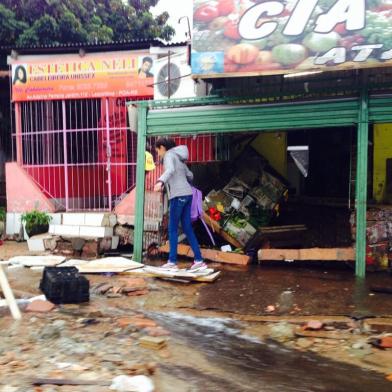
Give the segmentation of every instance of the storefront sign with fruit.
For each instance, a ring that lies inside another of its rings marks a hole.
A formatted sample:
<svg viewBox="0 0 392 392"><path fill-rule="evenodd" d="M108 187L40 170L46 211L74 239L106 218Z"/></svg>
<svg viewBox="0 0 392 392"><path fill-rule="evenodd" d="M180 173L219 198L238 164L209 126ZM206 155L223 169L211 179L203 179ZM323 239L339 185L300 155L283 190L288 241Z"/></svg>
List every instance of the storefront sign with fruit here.
<svg viewBox="0 0 392 392"><path fill-rule="evenodd" d="M194 0L194 28L192 40L192 72L196 75L211 75L249 73L267 74L294 73L311 70L344 69L392 65L392 0L214 0Z"/></svg>

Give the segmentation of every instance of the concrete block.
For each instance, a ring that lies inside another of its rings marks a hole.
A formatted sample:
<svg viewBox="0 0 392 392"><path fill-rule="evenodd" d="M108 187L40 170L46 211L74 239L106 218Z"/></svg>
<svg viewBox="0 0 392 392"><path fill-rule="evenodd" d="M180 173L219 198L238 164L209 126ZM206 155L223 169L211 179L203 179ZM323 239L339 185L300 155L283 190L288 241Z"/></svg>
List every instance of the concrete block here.
<svg viewBox="0 0 392 392"><path fill-rule="evenodd" d="M44 252L46 249L45 245L45 241L52 239L52 237L50 234L46 233L47 234L43 234L37 235L32 237L27 240L28 246L30 252Z"/></svg>
<svg viewBox="0 0 392 392"><path fill-rule="evenodd" d="M109 225L110 227L114 227L117 223L117 216L114 214L110 214L109 217Z"/></svg>
<svg viewBox="0 0 392 392"><path fill-rule="evenodd" d="M62 214L60 213L53 213L49 214L51 217L52 218L50 223L54 225L61 225L62 223Z"/></svg>
<svg viewBox="0 0 392 392"><path fill-rule="evenodd" d="M55 236L56 235L66 237L76 238L80 236L80 226L74 225L54 225Z"/></svg>
<svg viewBox="0 0 392 392"><path fill-rule="evenodd" d="M112 237L113 235L113 228L107 227L97 227L85 226L81 226L79 236L82 238L88 238L86 239L93 238L99 238Z"/></svg>
<svg viewBox="0 0 392 392"><path fill-rule="evenodd" d="M94 226L98 227L105 226L109 226L109 223L108 214L102 213L86 213L85 216L84 225L87 226Z"/></svg>
<svg viewBox="0 0 392 392"><path fill-rule="evenodd" d="M85 225L85 215L87 214L81 213L66 213L62 214L62 223L63 225L76 226L80 226Z"/></svg>
<svg viewBox="0 0 392 392"><path fill-rule="evenodd" d="M6 234L11 236L16 234L20 234L22 228L21 215L23 214L10 212L6 214Z"/></svg>
<svg viewBox="0 0 392 392"><path fill-rule="evenodd" d="M45 249L44 239L37 239L31 238L27 240L28 248L30 252L43 252L47 249Z"/></svg>
<svg viewBox="0 0 392 392"><path fill-rule="evenodd" d="M56 249L57 245L57 241L58 242L60 238L58 237L49 236L51 237L49 238L44 239L44 244L45 250L51 251L52 252Z"/></svg>
<svg viewBox="0 0 392 392"><path fill-rule="evenodd" d="M106 237L106 238L101 239L99 243L99 250L103 253L110 251L112 246L112 240L110 237Z"/></svg>
<svg viewBox="0 0 392 392"><path fill-rule="evenodd" d="M6 234L11 236L15 234L15 214L13 213L7 213L6 216Z"/></svg>
<svg viewBox="0 0 392 392"><path fill-rule="evenodd" d="M113 236L112 239L112 244L111 248L112 250L116 250L118 248L119 244L119 236Z"/></svg>

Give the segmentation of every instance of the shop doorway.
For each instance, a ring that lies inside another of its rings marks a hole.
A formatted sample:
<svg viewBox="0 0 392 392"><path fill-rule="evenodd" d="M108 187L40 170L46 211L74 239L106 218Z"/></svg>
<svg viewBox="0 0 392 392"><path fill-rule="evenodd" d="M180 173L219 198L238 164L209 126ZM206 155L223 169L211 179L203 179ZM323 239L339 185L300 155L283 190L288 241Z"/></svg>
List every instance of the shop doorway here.
<svg viewBox="0 0 392 392"><path fill-rule="evenodd" d="M211 218L219 220L219 224L235 238L246 252L256 255L259 248L331 248L352 247L354 242L352 226L350 220L355 204L355 147L357 142L355 130L351 127L340 127L262 133L258 132L220 135L224 143L217 150L226 148L223 158L207 164L191 164L191 168L195 174L195 185L202 189L205 199L204 207ZM198 232L203 244L210 247L210 240L201 224ZM234 222L241 220L243 228L236 231ZM218 245L227 245L226 239L217 238ZM239 214L235 212L232 204L238 203ZM249 204L248 209L243 206Z"/></svg>

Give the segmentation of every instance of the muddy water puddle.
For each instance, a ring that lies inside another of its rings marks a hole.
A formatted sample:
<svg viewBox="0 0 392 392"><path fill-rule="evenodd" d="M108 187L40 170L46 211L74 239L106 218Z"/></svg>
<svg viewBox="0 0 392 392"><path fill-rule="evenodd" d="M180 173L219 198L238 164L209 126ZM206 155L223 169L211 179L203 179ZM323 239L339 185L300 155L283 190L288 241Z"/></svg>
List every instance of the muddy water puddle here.
<svg viewBox="0 0 392 392"><path fill-rule="evenodd" d="M232 320L217 318L200 318L174 313L156 313L150 315L171 332L174 338L205 358L206 362L201 366L194 364L191 357L180 364L161 364L162 372L169 374L186 383L188 391L218 391L245 392L249 391L272 392L367 392L373 391L382 392L392 391L392 383L387 381L382 374L367 371L357 367L329 360L312 353L305 353L285 348L279 344L272 341L263 342L255 338L244 335L241 331L241 326Z"/></svg>

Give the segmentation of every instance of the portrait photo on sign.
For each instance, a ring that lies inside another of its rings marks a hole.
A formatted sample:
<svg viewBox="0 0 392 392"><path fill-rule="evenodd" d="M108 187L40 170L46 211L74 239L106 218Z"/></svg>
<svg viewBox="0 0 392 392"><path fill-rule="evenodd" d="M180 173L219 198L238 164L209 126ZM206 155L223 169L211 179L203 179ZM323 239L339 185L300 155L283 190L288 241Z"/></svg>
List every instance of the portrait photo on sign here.
<svg viewBox="0 0 392 392"><path fill-rule="evenodd" d="M153 69L154 65L154 61L152 57L148 56L140 56L138 60L139 64L138 73L139 78L150 78L154 77Z"/></svg>
<svg viewBox="0 0 392 392"><path fill-rule="evenodd" d="M13 85L18 85L27 83L27 73L26 66L24 65L17 65L14 69L12 81Z"/></svg>

